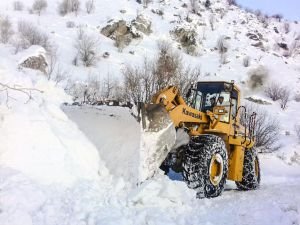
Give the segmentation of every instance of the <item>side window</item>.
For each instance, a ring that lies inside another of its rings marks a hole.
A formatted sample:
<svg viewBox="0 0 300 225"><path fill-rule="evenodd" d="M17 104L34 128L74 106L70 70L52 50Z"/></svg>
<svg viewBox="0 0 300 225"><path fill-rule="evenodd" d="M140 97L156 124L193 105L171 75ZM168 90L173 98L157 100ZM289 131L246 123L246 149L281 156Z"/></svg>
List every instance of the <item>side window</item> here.
<svg viewBox="0 0 300 225"><path fill-rule="evenodd" d="M201 109L202 97L201 92L198 92L195 99L195 109L200 110Z"/></svg>

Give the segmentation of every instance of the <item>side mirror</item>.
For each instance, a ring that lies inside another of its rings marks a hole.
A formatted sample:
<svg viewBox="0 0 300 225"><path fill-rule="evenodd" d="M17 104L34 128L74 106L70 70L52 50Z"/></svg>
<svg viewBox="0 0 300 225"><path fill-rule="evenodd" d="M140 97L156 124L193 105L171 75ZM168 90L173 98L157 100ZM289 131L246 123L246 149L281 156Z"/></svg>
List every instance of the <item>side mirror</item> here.
<svg viewBox="0 0 300 225"><path fill-rule="evenodd" d="M191 95L192 88L190 87L186 94L186 99L189 99Z"/></svg>

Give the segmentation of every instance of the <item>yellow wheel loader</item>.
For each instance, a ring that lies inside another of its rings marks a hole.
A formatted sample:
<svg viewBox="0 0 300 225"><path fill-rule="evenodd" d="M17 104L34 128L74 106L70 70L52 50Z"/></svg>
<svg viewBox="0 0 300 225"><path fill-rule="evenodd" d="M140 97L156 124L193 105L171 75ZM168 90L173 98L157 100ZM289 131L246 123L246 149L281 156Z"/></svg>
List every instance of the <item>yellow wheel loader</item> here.
<svg viewBox="0 0 300 225"><path fill-rule="evenodd" d="M257 154L253 147L254 141L255 113L247 114L245 106L240 106L240 91L234 82L198 82L190 88L185 101L178 88L174 86L170 86L160 91L154 95L150 104L140 104L140 115L143 131L141 145L140 181L144 181L155 174L159 167L167 172L170 168L177 172L181 172L184 180L189 187L196 190L198 198L209 198L219 196L224 189L226 179L235 181L239 190L249 190L256 189L260 182L260 167ZM242 114L247 118L240 118ZM245 122L241 126L241 119Z"/></svg>

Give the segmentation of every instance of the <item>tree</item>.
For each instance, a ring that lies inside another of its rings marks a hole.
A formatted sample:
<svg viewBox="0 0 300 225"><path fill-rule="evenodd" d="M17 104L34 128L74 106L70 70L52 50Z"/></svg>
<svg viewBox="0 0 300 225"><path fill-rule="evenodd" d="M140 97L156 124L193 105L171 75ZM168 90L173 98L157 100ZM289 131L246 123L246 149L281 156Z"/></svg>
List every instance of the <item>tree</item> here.
<svg viewBox="0 0 300 225"><path fill-rule="evenodd" d="M95 7L94 0L89 0L85 3L86 11L89 15L90 14L95 10Z"/></svg>
<svg viewBox="0 0 300 225"><path fill-rule="evenodd" d="M12 30L12 25L8 17L6 17L1 21L0 22L0 41L5 44L9 41L11 37L14 33L13 28Z"/></svg>
<svg viewBox="0 0 300 225"><path fill-rule="evenodd" d="M33 4L32 8L35 12L36 10L39 16L40 16L41 12L42 11L46 9L48 5L46 0L35 0Z"/></svg>

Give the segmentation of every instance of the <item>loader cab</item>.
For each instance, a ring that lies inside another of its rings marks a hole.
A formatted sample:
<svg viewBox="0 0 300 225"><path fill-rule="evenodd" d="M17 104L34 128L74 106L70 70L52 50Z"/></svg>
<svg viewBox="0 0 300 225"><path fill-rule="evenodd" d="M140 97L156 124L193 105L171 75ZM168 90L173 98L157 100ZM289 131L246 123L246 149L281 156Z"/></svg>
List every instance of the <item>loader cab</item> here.
<svg viewBox="0 0 300 225"><path fill-rule="evenodd" d="M221 117L221 122L229 123L230 119L235 115L237 111L238 99L238 91L235 87L233 83L225 82L199 82L191 89L191 93L188 101L190 106L202 112L206 112L207 110L213 112L213 108L216 106L224 106L227 113Z"/></svg>

